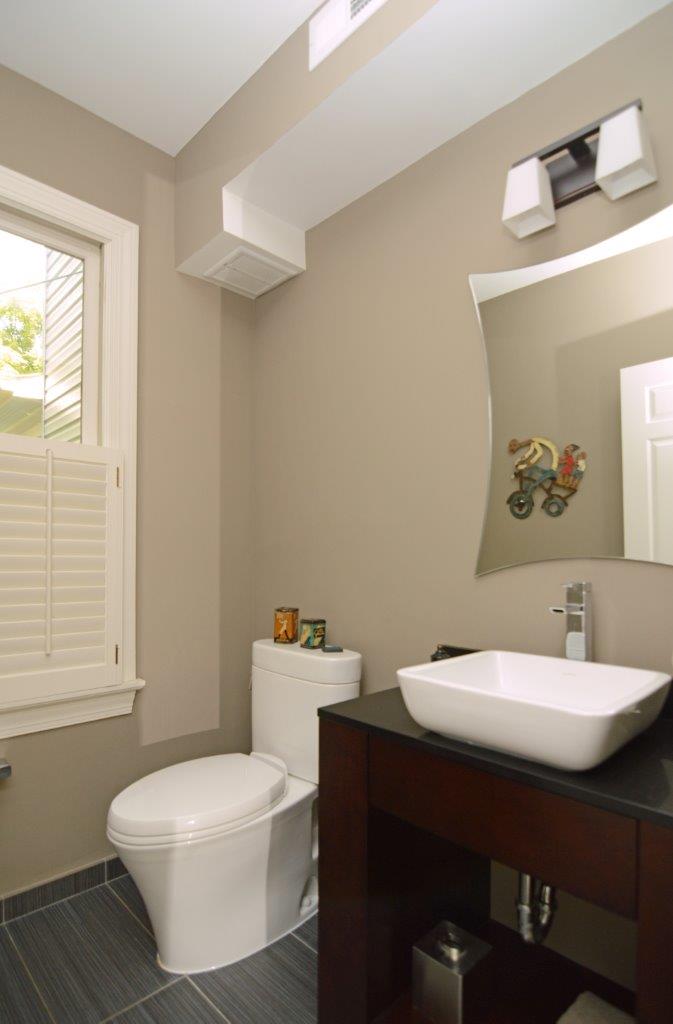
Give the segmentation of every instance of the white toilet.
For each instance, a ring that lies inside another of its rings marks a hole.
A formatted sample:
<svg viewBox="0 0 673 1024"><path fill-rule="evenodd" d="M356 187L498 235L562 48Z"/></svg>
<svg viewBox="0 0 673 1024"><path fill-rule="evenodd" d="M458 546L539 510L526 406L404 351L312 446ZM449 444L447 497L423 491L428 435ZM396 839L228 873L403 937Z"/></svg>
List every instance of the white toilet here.
<svg viewBox="0 0 673 1024"><path fill-rule="evenodd" d="M107 836L142 893L153 926L161 966L172 973L196 973L235 962L270 944L313 914L317 907L317 830L314 811L318 778L318 707L358 696L361 672L361 656L354 652L330 653L262 640L252 644L252 733L254 753L216 755L173 765L134 782L113 800L108 815Z"/></svg>

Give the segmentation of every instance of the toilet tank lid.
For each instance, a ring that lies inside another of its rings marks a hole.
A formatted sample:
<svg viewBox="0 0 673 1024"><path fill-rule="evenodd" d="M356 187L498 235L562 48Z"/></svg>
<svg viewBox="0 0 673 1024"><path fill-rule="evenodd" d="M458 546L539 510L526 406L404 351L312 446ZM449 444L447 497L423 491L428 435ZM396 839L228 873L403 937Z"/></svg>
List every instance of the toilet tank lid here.
<svg viewBox="0 0 673 1024"><path fill-rule="evenodd" d="M277 644L271 638L254 641L252 648L252 663L254 667L305 681L335 685L360 682L362 659L359 653L348 650L326 653L319 649L313 650L302 648L299 643L291 644Z"/></svg>

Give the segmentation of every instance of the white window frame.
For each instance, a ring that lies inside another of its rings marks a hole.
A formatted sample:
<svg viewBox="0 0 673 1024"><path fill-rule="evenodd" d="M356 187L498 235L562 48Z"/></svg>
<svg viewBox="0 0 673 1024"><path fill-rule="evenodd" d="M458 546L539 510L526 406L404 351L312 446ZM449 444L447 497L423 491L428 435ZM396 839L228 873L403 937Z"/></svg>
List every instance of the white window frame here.
<svg viewBox="0 0 673 1024"><path fill-rule="evenodd" d="M0 210L0 229L28 239L82 259L84 264L82 374L81 437L82 444L100 445L99 416L99 389L100 313L101 281L100 276L101 253L98 245L55 230L53 226L34 223L23 217Z"/></svg>
<svg viewBox="0 0 673 1024"><path fill-rule="evenodd" d="M120 649L121 682L113 686L40 698L20 705L0 702L0 738L131 713L136 692L145 684L136 674L136 538L138 263L139 229L137 225L8 168L0 165L0 204L19 215L26 215L87 239L101 247L101 279L99 358L98 445L118 449L123 453L123 504L122 629Z"/></svg>

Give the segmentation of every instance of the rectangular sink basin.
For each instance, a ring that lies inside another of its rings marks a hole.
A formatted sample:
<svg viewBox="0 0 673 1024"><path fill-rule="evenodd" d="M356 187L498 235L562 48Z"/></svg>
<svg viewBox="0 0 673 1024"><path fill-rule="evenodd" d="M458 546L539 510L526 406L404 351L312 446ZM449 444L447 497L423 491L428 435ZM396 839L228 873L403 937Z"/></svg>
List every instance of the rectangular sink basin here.
<svg viewBox="0 0 673 1024"><path fill-rule="evenodd" d="M567 770L580 771L595 767L652 724L661 711L671 685L671 677L659 672L503 651L487 651L402 669L397 674L404 701L411 717L422 727L449 737Z"/></svg>

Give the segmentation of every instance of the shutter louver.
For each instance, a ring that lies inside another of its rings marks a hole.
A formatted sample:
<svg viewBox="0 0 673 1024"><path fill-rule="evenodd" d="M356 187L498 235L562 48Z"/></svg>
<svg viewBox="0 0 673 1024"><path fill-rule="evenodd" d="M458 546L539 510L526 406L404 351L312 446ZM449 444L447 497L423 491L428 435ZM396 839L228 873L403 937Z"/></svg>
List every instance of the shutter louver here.
<svg viewBox="0 0 673 1024"><path fill-rule="evenodd" d="M22 700L112 685L120 680L115 654L121 627L121 493L116 480L121 457L119 452L58 442L5 436L0 439L0 693L5 701Z"/></svg>

